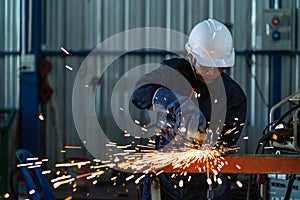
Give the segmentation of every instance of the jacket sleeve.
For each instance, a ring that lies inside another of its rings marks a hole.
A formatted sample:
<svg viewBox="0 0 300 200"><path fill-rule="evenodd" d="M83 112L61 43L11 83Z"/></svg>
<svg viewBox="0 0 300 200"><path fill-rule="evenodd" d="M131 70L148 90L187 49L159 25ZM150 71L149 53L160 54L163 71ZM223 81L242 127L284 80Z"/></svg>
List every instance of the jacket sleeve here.
<svg viewBox="0 0 300 200"><path fill-rule="evenodd" d="M132 103L137 107L141 109L150 109L152 105L152 98L156 90L164 85L165 80L164 77L165 72L167 67L166 67L162 65L160 67L150 72L145 74L136 82L133 94L132 95Z"/></svg>
<svg viewBox="0 0 300 200"><path fill-rule="evenodd" d="M137 82L132 96L132 101L134 105L141 109L147 109L151 108L152 104L152 99L155 92L159 87L164 87L169 89L177 94L184 96L188 96L192 88L190 84L182 73L172 66L178 64L176 60L174 60L173 63L162 63L160 67L148 73L143 75Z"/></svg>
<svg viewBox="0 0 300 200"><path fill-rule="evenodd" d="M223 128L222 135L221 139L227 143L226 147L227 146L235 146L240 136L244 126L246 118L247 108L247 101L246 97L244 93L240 88L236 88L236 89L228 98L227 113L225 121L225 124Z"/></svg>
<svg viewBox="0 0 300 200"><path fill-rule="evenodd" d="M162 87L161 85L155 84L148 84L141 86L136 89L135 90L132 96L132 101L134 105L141 109L150 109L152 105L152 99L155 92L158 88Z"/></svg>

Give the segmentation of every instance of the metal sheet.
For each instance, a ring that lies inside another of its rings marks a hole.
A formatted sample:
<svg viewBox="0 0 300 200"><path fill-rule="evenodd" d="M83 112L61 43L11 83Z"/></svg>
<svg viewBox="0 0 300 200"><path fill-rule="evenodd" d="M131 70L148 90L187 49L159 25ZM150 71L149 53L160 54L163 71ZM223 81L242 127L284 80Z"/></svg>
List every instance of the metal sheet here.
<svg viewBox="0 0 300 200"><path fill-rule="evenodd" d="M220 172L221 173L244 174L300 174L300 156L296 156L288 155L290 156L266 155L229 155L224 157L228 164L223 167ZM193 163L184 171L191 173L200 173L198 169L199 167L203 167L204 163ZM173 166L168 166L164 168L164 173L174 173L179 171L171 167Z"/></svg>

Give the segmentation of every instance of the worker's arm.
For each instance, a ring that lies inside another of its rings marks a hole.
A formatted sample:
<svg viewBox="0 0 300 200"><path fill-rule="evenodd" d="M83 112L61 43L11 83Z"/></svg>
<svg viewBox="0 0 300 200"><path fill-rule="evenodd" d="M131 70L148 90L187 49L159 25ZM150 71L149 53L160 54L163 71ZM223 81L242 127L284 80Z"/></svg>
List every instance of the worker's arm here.
<svg viewBox="0 0 300 200"><path fill-rule="evenodd" d="M163 63L162 63L160 67L150 72L145 74L139 79L135 85L134 92L132 96L132 101L134 105L141 109L149 109L152 105L152 99L155 92L159 87L164 87L169 89L177 94L184 96L188 96L191 92L192 88L190 84L182 74L176 70Z"/></svg>
<svg viewBox="0 0 300 200"><path fill-rule="evenodd" d="M134 92L132 97L132 101L138 108L145 109L152 109L161 113L161 119L163 119L159 121L163 123L161 129L164 126L168 126L167 118L167 114L173 114L174 118L174 123L172 129L174 129L174 134L184 134L184 137L190 140L198 137L200 133L205 131L206 121L204 116L197 106L192 102L192 100L185 96L179 95L175 93L169 89L158 84L151 83L150 79L155 75L156 71L155 71L142 78L138 83L147 83L137 88ZM153 78L157 80L161 73L157 73Z"/></svg>
<svg viewBox="0 0 300 200"><path fill-rule="evenodd" d="M137 105L141 108L151 108L156 111L160 112L162 117L160 121L163 129L163 126L168 126L170 122L167 122L167 114L174 114L174 123L172 129L174 129L174 134L185 134L185 136L188 140L192 140L196 139L200 137L200 132L205 132L206 120L204 116L197 106L187 97L175 94L170 90L164 87L159 87L159 85L146 85L139 88L134 92L132 100ZM201 135L201 142L203 142L203 135ZM169 138L173 138L170 135ZM151 95L152 97L150 101Z"/></svg>
<svg viewBox="0 0 300 200"><path fill-rule="evenodd" d="M225 142L226 146L232 146L236 145L237 142L243 129L246 117L247 109L247 100L243 92L243 91L238 88L236 90L232 92L232 96L229 96L228 98L227 113L225 121L225 125L223 128L221 139Z"/></svg>

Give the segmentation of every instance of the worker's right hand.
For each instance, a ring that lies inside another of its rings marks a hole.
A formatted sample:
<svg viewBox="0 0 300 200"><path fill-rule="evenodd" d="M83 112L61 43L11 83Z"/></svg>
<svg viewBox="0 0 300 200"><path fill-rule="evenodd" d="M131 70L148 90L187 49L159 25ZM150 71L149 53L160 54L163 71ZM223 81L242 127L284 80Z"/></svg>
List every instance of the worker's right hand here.
<svg viewBox="0 0 300 200"><path fill-rule="evenodd" d="M199 109L192 101L190 98L183 96L177 95L168 89L166 88L159 88L156 92L153 98L153 109L163 113L170 114L174 115L175 121L174 128L174 132L177 134L184 135L185 138L193 142L195 138L200 136L194 133L205 132L206 120L203 114Z"/></svg>

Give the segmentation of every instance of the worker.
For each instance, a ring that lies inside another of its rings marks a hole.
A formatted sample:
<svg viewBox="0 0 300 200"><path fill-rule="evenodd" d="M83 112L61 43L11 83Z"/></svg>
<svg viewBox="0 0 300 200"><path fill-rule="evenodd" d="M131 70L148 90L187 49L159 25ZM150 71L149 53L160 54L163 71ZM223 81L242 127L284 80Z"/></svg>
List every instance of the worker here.
<svg viewBox="0 0 300 200"><path fill-rule="evenodd" d="M185 138L193 143L200 139L200 143L212 144L222 146L231 147L236 145L244 125L246 114L247 99L243 91L236 81L235 81L223 71L234 66L235 58L232 36L229 30L225 25L214 19L207 19L195 25L191 31L187 42L185 46L186 54L184 57L178 57L164 60L158 68L144 75L137 81L134 92L132 96L132 102L137 108L157 111L161 113L166 126L162 128L161 134L156 138L156 143L157 149L163 148L178 134ZM171 174L163 173L159 174L160 184L160 189L161 199L205 199L210 198L207 194L208 189L207 178L205 174L191 174L191 179L187 180L189 176L171 176ZM212 195L214 199L231 199L231 194L229 182L224 178L222 184L216 186ZM143 199L151 199L151 195L149 187L149 179L145 178L143 188ZM179 188L178 183L180 179L184 180L185 184ZM205 141L200 137L203 133L206 134Z"/></svg>

